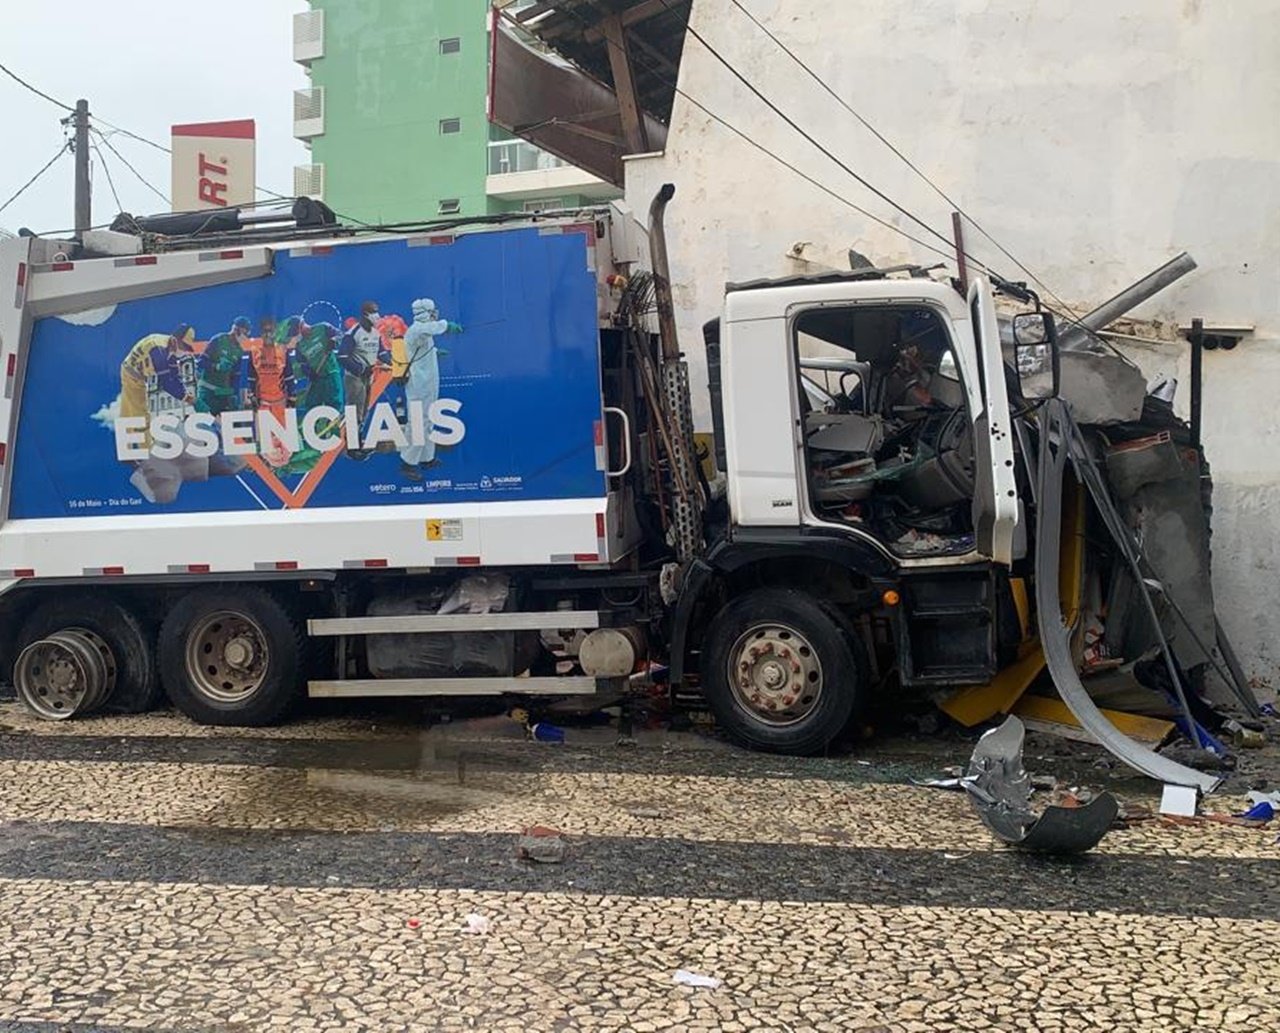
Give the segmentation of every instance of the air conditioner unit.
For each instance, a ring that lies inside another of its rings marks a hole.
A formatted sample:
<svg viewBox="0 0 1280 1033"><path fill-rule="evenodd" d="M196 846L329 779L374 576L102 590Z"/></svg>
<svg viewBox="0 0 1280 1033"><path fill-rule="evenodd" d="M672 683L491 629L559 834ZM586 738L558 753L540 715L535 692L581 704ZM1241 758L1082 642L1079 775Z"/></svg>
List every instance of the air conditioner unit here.
<svg viewBox="0 0 1280 1033"><path fill-rule="evenodd" d="M324 10L315 10L294 14L293 19L293 58L295 62L305 64L313 60L324 56Z"/></svg>
<svg viewBox="0 0 1280 1033"><path fill-rule="evenodd" d="M324 200L325 178L325 165L321 163L295 165L293 179L293 192L295 197L308 197L318 200Z"/></svg>
<svg viewBox="0 0 1280 1033"><path fill-rule="evenodd" d="M294 122L294 137L301 139L307 139L324 134L325 128L324 118L325 106L325 95L323 87L314 87L309 89L295 90L293 96Z"/></svg>

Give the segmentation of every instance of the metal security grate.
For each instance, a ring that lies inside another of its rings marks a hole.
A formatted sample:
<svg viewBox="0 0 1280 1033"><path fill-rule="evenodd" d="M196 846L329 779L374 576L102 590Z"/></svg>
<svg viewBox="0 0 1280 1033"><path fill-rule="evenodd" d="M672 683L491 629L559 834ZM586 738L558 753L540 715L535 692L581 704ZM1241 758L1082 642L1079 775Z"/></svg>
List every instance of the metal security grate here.
<svg viewBox="0 0 1280 1033"><path fill-rule="evenodd" d="M293 58L295 62L305 63L324 56L324 30L325 26L323 9L294 14L293 19Z"/></svg>
<svg viewBox="0 0 1280 1033"><path fill-rule="evenodd" d="M294 136L303 139L324 134L325 95L323 86L294 91L293 109L294 113Z"/></svg>
<svg viewBox="0 0 1280 1033"><path fill-rule="evenodd" d="M325 167L323 163L317 163L294 166L293 191L295 197L308 197L318 200L323 200L324 196L325 176Z"/></svg>

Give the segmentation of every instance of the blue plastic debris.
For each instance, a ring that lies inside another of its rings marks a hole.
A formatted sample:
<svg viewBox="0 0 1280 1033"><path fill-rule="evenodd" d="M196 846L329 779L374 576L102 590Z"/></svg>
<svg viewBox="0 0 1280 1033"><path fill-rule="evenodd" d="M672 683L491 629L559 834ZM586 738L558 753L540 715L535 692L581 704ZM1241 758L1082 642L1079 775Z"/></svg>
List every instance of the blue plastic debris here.
<svg viewBox="0 0 1280 1033"><path fill-rule="evenodd" d="M1266 822L1272 820L1275 816L1275 810L1270 802L1266 801L1260 801L1252 806L1250 809L1239 816L1245 819Z"/></svg>
<svg viewBox="0 0 1280 1033"><path fill-rule="evenodd" d="M540 722L531 726L529 730L533 739L540 742L553 743L563 743L565 739L565 731L561 728L544 722Z"/></svg>

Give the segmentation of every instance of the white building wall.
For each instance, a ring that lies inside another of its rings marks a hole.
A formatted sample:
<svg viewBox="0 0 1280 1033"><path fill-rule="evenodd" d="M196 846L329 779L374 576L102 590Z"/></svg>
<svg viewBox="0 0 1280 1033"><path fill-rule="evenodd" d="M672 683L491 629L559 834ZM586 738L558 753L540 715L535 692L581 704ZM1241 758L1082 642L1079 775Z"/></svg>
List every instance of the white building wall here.
<svg viewBox="0 0 1280 1033"><path fill-rule="evenodd" d="M1280 144L1280 4L1273 0L1074 0L1070 3L1028 4L1023 0L740 0L767 26L1074 310L1084 312L1183 249L1195 256L1200 268L1135 313L1173 326L1200 315L1209 323L1256 326L1235 351L1206 353L1204 437L1216 484L1214 527L1215 579L1219 611L1250 673L1264 684L1280 683ZM684 97L677 97L666 154L628 162L628 201L641 213L662 181L678 186L668 222L679 327L693 366L698 423L708 425L700 326L718 313L723 283L804 270L787 252L804 241L804 255L841 268L850 246L879 264L942 259L834 199L726 129ZM729 0L694 0L692 26L766 95L867 180L949 238L951 208L790 60ZM771 112L691 35L686 42L679 86L687 95L858 206L947 252L948 248L859 184ZM1187 410L1188 348L1182 343L1124 348L1147 373L1179 376L1179 408ZM1027 277L970 226L966 250L1013 280Z"/></svg>

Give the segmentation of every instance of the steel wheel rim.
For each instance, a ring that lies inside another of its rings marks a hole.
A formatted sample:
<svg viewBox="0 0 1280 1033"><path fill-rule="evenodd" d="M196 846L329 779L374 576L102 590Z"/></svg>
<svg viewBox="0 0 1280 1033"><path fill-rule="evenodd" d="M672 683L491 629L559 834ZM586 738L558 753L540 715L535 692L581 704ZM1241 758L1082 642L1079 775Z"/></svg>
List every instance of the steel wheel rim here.
<svg viewBox="0 0 1280 1033"><path fill-rule="evenodd" d="M99 690L92 699L86 699L82 705L80 713L88 713L98 708L109 699L116 686L118 677L118 669L114 655L108 643L102 638L88 629L76 627L67 630L84 638L96 651L101 656L104 668L104 676L101 680Z"/></svg>
<svg viewBox="0 0 1280 1033"><path fill-rule="evenodd" d="M203 616L191 629L187 637L186 664L188 675L197 691L216 703L225 704L241 703L253 696L265 681L270 656L267 635L260 625L250 617L237 611L223 610Z"/></svg>
<svg viewBox="0 0 1280 1033"><path fill-rule="evenodd" d="M781 728L797 724L809 717L820 703L823 691L823 671L817 652L808 639L793 627L777 622L766 622L751 627L738 638L729 652L727 676L737 704L754 719L771 727Z"/></svg>
<svg viewBox="0 0 1280 1033"><path fill-rule="evenodd" d="M99 697L107 678L106 664L96 645L77 631L63 631L31 644L21 654L15 667L15 687L26 705L41 717L52 720L66 720L85 709L88 702Z"/></svg>

